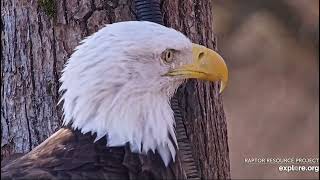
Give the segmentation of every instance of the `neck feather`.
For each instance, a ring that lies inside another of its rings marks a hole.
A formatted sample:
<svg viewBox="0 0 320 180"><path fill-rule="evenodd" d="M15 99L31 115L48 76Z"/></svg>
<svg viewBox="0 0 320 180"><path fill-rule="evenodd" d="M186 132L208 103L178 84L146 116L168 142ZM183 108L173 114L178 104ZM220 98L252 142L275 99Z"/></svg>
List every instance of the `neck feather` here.
<svg viewBox="0 0 320 180"><path fill-rule="evenodd" d="M122 91L125 87L111 93L109 90L101 91L96 94L92 93L85 96L74 97L72 101L67 93L64 96L64 107L65 113L64 124L71 123L73 128L80 129L83 134L89 132L97 134L95 142L106 135L108 147L122 146L129 142L132 151L145 154L150 150L154 152L157 151L167 166L171 160L175 160L177 143L174 128L174 119L173 112L170 106L169 99L166 93L160 94L150 92L137 89Z"/></svg>

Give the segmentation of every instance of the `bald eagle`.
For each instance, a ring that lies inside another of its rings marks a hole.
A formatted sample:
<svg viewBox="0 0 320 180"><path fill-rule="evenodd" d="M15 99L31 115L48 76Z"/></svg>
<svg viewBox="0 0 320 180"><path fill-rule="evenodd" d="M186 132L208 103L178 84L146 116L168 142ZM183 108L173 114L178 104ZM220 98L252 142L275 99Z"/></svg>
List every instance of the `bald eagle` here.
<svg viewBox="0 0 320 180"><path fill-rule="evenodd" d="M194 44L183 34L173 29L152 22L136 21L129 21L107 25L97 32L83 40L66 63L60 79L61 83L60 91L62 95L63 111L63 127L30 152L23 156L7 164L1 168L1 177L7 179L166 179L185 179L184 174L177 164L179 164L178 146L174 128L175 124L172 110L170 106L170 100L179 86L188 78L193 78L212 81L221 81L220 92L225 88L228 78L227 67L223 59L214 51L200 45Z"/></svg>

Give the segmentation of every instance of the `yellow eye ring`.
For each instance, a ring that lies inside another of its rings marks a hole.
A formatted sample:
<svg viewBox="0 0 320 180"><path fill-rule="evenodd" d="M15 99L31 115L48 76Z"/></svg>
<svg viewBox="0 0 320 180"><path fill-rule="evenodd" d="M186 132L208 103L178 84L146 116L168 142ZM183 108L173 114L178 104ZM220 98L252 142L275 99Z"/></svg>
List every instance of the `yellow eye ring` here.
<svg viewBox="0 0 320 180"><path fill-rule="evenodd" d="M168 49L164 51L163 51L161 55L161 59L166 63L172 63L174 58L174 50L172 49Z"/></svg>

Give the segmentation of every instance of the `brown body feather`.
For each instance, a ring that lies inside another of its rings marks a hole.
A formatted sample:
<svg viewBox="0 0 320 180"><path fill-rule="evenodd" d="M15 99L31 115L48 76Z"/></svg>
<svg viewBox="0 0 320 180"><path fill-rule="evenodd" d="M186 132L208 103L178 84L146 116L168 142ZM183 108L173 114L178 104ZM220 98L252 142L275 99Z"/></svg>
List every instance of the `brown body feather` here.
<svg viewBox="0 0 320 180"><path fill-rule="evenodd" d="M148 156L131 152L129 146L119 147L106 147L106 138L102 138L98 141L94 143L95 136L88 133L83 135L79 130L74 130L65 126L26 155L12 161L1 167L1 179L74 179L78 180L83 179L144 179L184 179L186 177L181 168L181 164L178 155L174 164L171 162L169 166L165 167L158 153L149 152Z"/></svg>

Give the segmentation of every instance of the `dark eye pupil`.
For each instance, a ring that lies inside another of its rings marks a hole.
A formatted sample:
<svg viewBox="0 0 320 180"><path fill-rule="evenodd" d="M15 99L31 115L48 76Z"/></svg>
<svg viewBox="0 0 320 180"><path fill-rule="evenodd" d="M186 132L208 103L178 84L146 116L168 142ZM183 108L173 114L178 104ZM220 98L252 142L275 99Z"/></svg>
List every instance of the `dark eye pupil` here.
<svg viewBox="0 0 320 180"><path fill-rule="evenodd" d="M167 52L167 58L170 59L171 57L171 53L169 52Z"/></svg>

